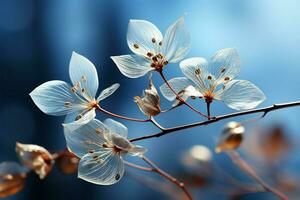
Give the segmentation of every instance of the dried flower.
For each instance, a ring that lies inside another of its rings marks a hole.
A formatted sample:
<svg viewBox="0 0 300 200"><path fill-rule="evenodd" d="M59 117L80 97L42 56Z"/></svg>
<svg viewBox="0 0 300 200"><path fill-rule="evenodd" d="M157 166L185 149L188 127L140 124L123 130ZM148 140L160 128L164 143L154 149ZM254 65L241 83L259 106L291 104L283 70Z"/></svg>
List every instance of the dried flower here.
<svg viewBox="0 0 300 200"><path fill-rule="evenodd" d="M110 185L118 182L122 177L124 173L124 164L122 159L123 155L128 154L135 156L141 156L145 153L146 149L140 146L132 144L131 142L127 140L127 127L120 123L111 119L106 119L103 123L96 119L95 119L77 129L72 131L68 130L68 126L64 126L64 131L68 147L68 149L81 159L78 166L78 177L92 183L102 185Z"/></svg>
<svg viewBox="0 0 300 200"><path fill-rule="evenodd" d="M160 105L160 97L154 85L150 74L149 79L149 85L148 89L144 90L144 93L142 98L138 96L135 96L134 99L135 103L136 102L140 109L145 115L150 117L153 116L157 115L161 112Z"/></svg>
<svg viewBox="0 0 300 200"><path fill-rule="evenodd" d="M223 130L221 137L217 146L215 149L216 152L219 153L223 151L227 151L235 149L239 147L243 139L243 135L245 131L245 129L240 123L233 121L228 123L227 123Z"/></svg>
<svg viewBox="0 0 300 200"><path fill-rule="evenodd" d="M59 170L66 174L69 174L77 172L78 166L80 159L74 155L75 156L67 155L63 155L58 157L55 162L57 167L59 168Z"/></svg>
<svg viewBox="0 0 300 200"><path fill-rule="evenodd" d="M127 37L127 41L129 48L137 55L131 55L113 56L111 57L119 69L122 74L130 78L135 78L143 76L149 72L155 70L161 71L160 70L169 63L174 63L178 62L184 58L190 48L190 37L188 32L184 24L184 19L185 18L181 17L167 29L164 38L157 27L149 21L141 20L130 20L128 27Z"/></svg>
<svg viewBox="0 0 300 200"><path fill-rule="evenodd" d="M181 61L180 66L183 73L187 78L183 77L174 78L169 81L178 94L179 93L189 87L190 92L185 94L185 100L189 97L199 97L204 98L206 102L210 103L214 100L222 100L228 107L238 110L254 108L264 101L266 98L263 92L251 82L244 80L233 80L239 74L240 68L240 60L236 49L229 48L220 50L213 56L209 64L204 58L198 57L191 58ZM162 95L170 101L173 101L177 98L165 83L160 88Z"/></svg>
<svg viewBox="0 0 300 200"><path fill-rule="evenodd" d="M52 169L53 163L53 159L51 154L44 148L40 146L31 144L22 144L17 142L16 145L16 151L19 158L22 164L28 168L35 171L38 176L39 174L40 179L44 179L49 173Z"/></svg>
<svg viewBox="0 0 300 200"><path fill-rule="evenodd" d="M106 98L115 92L118 88L120 84L114 84L102 91L97 99L95 99L99 84L97 72L95 66L86 58L74 52L73 52L70 63L69 70L70 77L73 84L72 88L67 82L55 80L44 83L33 90L30 94L31 97L40 110L47 114L57 116L66 115L65 123L71 123L73 129L78 128L82 124L88 123L92 119L95 117L95 109L101 100Z"/></svg>
<svg viewBox="0 0 300 200"><path fill-rule="evenodd" d="M4 198L15 194L23 189L28 170L17 163L13 162L2 162L0 165L0 198Z"/></svg>

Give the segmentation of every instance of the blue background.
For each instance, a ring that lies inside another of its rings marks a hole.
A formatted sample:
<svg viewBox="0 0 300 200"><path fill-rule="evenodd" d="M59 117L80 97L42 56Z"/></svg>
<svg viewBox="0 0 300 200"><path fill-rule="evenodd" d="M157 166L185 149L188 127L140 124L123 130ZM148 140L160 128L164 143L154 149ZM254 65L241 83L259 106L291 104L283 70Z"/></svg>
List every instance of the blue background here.
<svg viewBox="0 0 300 200"><path fill-rule="evenodd" d="M240 53L242 68L239 78L249 80L254 83L265 92L267 99L261 106L265 106L275 103L299 100L300 94L300 46L300 2L296 0L281 1L277 0L254 0L250 1L230 0L201 1L173 0L150 1L134 0L95 1L59 0L43 1L1 0L0 5L0 129L0 160L16 160L14 149L15 142L39 144L52 151L63 149L65 145L61 123L64 117L54 117L43 114L34 104L28 95L35 87L48 80L68 80L68 66L72 51L76 51L91 60L96 66L99 74L101 90L116 82L121 84L120 89L112 96L103 102L103 107L116 113L139 118L144 117L133 101L133 96L140 95L147 84L147 77L132 79L123 76L109 57L131 53L127 46L126 37L127 26L130 19L144 19L155 23L163 33L170 24L183 15L192 38L192 47L187 57L198 56L210 58L214 52L222 48L235 47ZM95 199L167 199L168 197L146 187L127 176L119 184L106 187L93 185L76 178L76 174L66 176L54 170L45 180L41 181L32 173L23 192L8 199ZM212 151L225 121L208 126L181 131L176 134L156 139L156 138L138 143L149 148L147 155L164 169L175 175L180 173L182 169L179 155L191 146L197 144L207 145ZM299 108L293 108L271 113L258 125L265 126L280 123L288 131L288 135L297 147L299 139ZM166 126L198 121L199 116L182 107L157 118L160 123ZM149 133L153 133L158 130L149 124L122 121L129 129L129 136L134 137ZM225 155L214 155L214 159L227 171L235 176L241 176L239 171L233 166ZM207 199L227 199L227 196L218 191L198 188L202 195ZM300 166L299 156L291 151L286 168L292 172ZM165 73L168 78L182 75L177 63L165 67ZM213 114L233 112L222 103L215 103L212 110ZM242 199L277 199L269 194L247 195ZM154 76L155 83L158 87L162 82L159 76ZM166 108L171 104L162 98L162 107ZM203 104L192 102L197 108L204 109ZM98 113L99 119L107 118L104 114ZM131 170L134 174L140 172Z"/></svg>

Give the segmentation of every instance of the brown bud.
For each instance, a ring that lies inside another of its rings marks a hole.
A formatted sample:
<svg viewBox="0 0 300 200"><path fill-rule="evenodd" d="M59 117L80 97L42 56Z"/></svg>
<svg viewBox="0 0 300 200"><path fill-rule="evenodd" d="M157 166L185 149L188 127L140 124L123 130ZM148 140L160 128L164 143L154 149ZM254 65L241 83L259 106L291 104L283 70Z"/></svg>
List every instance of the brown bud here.
<svg viewBox="0 0 300 200"><path fill-rule="evenodd" d="M40 146L31 144L22 144L17 142L16 145L16 151L19 158L22 164L28 168L35 171L39 176L41 180L42 179L46 177L52 169L53 163L53 158L51 154L44 148Z"/></svg>
<svg viewBox="0 0 300 200"><path fill-rule="evenodd" d="M64 155L57 158L55 164L56 162L56 165L60 171L66 174L69 174L77 172L77 170L80 159L74 155L72 157L71 153L70 155Z"/></svg>
<svg viewBox="0 0 300 200"><path fill-rule="evenodd" d="M216 148L215 149L216 152L219 153L223 151L227 151L235 149L239 147L243 139L243 135L245 131L245 129L240 123L232 121L232 122L227 123L223 130L223 134L222 134L219 142Z"/></svg>
<svg viewBox="0 0 300 200"><path fill-rule="evenodd" d="M134 97L134 100L137 104L142 112L147 116L153 116L157 115L161 112L160 105L160 97L152 81L151 76L149 78L149 85L148 89L144 90L144 94L143 97L139 97L139 96Z"/></svg>
<svg viewBox="0 0 300 200"><path fill-rule="evenodd" d="M0 198L4 198L15 194L23 189L28 170L25 168L14 162L2 162L0 165Z"/></svg>

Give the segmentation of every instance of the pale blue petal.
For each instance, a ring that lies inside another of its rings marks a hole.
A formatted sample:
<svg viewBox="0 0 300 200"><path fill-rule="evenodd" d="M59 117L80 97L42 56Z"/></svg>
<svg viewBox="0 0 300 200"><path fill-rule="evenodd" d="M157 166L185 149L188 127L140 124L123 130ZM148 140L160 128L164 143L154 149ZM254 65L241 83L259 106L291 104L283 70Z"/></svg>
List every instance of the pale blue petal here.
<svg viewBox="0 0 300 200"><path fill-rule="evenodd" d="M136 55L123 55L121 56L111 56L111 58L117 66L121 73L126 76L130 78L137 78L143 76L149 72L150 71L155 69L151 67L151 63L149 59Z"/></svg>
<svg viewBox="0 0 300 200"><path fill-rule="evenodd" d="M26 173L29 172L29 169L24 167L19 164L15 162L11 162L5 161L6 162L1 162L0 165L0 185L2 180L2 176L3 177L9 174L13 175L22 173Z"/></svg>
<svg viewBox="0 0 300 200"><path fill-rule="evenodd" d="M56 116L69 114L78 108L79 100L74 94L70 91L71 87L70 85L63 81L53 80L55 81L49 81L45 83L44 83L33 90L30 94L31 97L34 102L38 108L42 111L47 114Z"/></svg>
<svg viewBox="0 0 300 200"><path fill-rule="evenodd" d="M115 153L110 149L102 149L92 154L85 154L80 161L78 168L78 177L84 180L95 184L102 185L111 185L116 183L123 177L124 171L124 164L122 159L119 154Z"/></svg>
<svg viewBox="0 0 300 200"><path fill-rule="evenodd" d="M147 57L147 53L152 53L150 54L156 55L159 47L159 42L163 41L163 36L159 30L155 25L148 21L142 20L130 20L128 27L127 38L127 42L129 47L135 54Z"/></svg>
<svg viewBox="0 0 300 200"><path fill-rule="evenodd" d="M185 18L181 17L173 24L168 28L164 36L164 38L162 44L162 53L164 57L165 57L167 61L173 63L178 62L184 58L188 52L191 46L191 42L190 35L188 31L185 26L184 19Z"/></svg>
<svg viewBox="0 0 300 200"><path fill-rule="evenodd" d="M233 79L239 74L240 70L240 59L237 50L233 48L228 48L226 49L222 49L216 52L214 56L212 57L210 65L210 70L212 73L216 78L219 83L225 82Z"/></svg>
<svg viewBox="0 0 300 200"><path fill-rule="evenodd" d="M266 98L263 92L256 86L252 83L248 81L244 80L233 80L226 84L225 87L224 91L220 92L219 96L221 100L231 108L238 110L249 109L255 108L257 106L265 100Z"/></svg>
<svg viewBox="0 0 300 200"><path fill-rule="evenodd" d="M102 91L101 92L98 98L97 99L98 102L108 97L114 93L120 86L121 85L117 83L115 84L114 84L107 88Z"/></svg>
<svg viewBox="0 0 300 200"><path fill-rule="evenodd" d="M129 154L133 156L142 156L146 153L144 152L147 152L147 149L141 146L137 145L132 145L130 149L128 151Z"/></svg>
<svg viewBox="0 0 300 200"><path fill-rule="evenodd" d="M74 86L78 84L79 84L81 92L83 89L89 98L89 100L93 100L95 98L98 88L99 83L98 82L98 78L97 71L93 63L83 56L73 51L69 67L69 74L72 82Z"/></svg>
<svg viewBox="0 0 300 200"><path fill-rule="evenodd" d="M184 89L192 85L192 84L187 78L183 77L178 77L170 80L168 82L176 92L179 96L183 97L183 95ZM160 86L160 90L163 96L170 101L172 101L176 99L176 96L172 90L168 87L166 83L164 83L164 84Z"/></svg>
<svg viewBox="0 0 300 200"><path fill-rule="evenodd" d="M107 126L110 131L110 133L114 134L118 134L125 138L127 138L127 135L128 131L127 127L123 125L123 124L112 119L109 118L105 120L104 121L103 123Z"/></svg>
<svg viewBox="0 0 300 200"><path fill-rule="evenodd" d="M75 117L75 121L73 121L69 123L65 123L62 125L71 131L73 131L88 123L94 119L96 115L95 108L92 109L88 111L82 111L86 113L82 114L82 113L78 115ZM65 121L69 121L73 115L70 115L66 117Z"/></svg>
<svg viewBox="0 0 300 200"><path fill-rule="evenodd" d="M95 152L102 148L102 144L106 142L106 140L104 136L108 131L107 127L100 121L96 119L94 119L87 124L83 125L79 128L74 130L69 130L68 126L64 125L64 133L68 149L76 155L81 158L82 157L86 154L90 152Z"/></svg>
<svg viewBox="0 0 300 200"><path fill-rule="evenodd" d="M189 58L184 60L180 62L180 67L184 75L188 78L195 83L201 93L204 94L209 86L208 79L207 80L208 75L210 75L208 71L208 63L206 60L206 59L199 57L192 57L194 58Z"/></svg>

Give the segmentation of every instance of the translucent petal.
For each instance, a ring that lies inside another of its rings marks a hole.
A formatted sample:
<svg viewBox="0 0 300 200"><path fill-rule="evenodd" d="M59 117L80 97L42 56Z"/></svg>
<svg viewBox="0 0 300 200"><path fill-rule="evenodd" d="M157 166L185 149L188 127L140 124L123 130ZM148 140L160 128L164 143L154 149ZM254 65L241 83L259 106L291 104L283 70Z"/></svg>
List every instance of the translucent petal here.
<svg viewBox="0 0 300 200"><path fill-rule="evenodd" d="M96 115L95 108L92 109L83 114L79 114L75 119L75 121L74 121L70 123L65 123L62 125L66 127L71 131L73 131L88 123L95 118ZM65 121L70 119L71 116L67 116L69 117L65 119ZM76 118L80 117L81 118L77 119Z"/></svg>
<svg viewBox="0 0 300 200"><path fill-rule="evenodd" d="M80 88L85 91L90 100L94 99L97 92L99 83L98 82L98 78L97 71L93 63L83 56L73 51L69 67L69 74L72 82L74 86L79 84Z"/></svg>
<svg viewBox="0 0 300 200"><path fill-rule="evenodd" d="M238 110L246 109L250 109L254 108L264 101L266 98L263 92L256 86L252 83L248 81L244 80L233 80L226 84L225 87L224 91L220 92L219 95L221 100L231 108Z"/></svg>
<svg viewBox="0 0 300 200"><path fill-rule="evenodd" d="M147 150L147 149L141 146L137 145L132 145L130 149L128 151L129 154L133 156L140 156L144 155L144 154Z"/></svg>
<svg viewBox="0 0 300 200"><path fill-rule="evenodd" d="M189 50L191 45L190 35L185 26L184 19L182 16L180 19L179 19L168 28L164 36L164 38L162 44L162 53L165 57L168 62L174 63L179 61L182 60Z"/></svg>
<svg viewBox="0 0 300 200"><path fill-rule="evenodd" d="M118 134L111 134L111 140L114 145L119 148L126 151L131 148L132 145L131 144L127 139L123 137Z"/></svg>
<svg viewBox="0 0 300 200"><path fill-rule="evenodd" d="M182 96L181 94L183 93L184 89L191 85L191 83L187 78L183 77L178 77L170 80L168 82L176 92L178 94L181 96ZM165 82L164 84L160 86L160 90L163 96L170 101L172 101L176 99L176 95L173 92L167 85Z"/></svg>
<svg viewBox="0 0 300 200"><path fill-rule="evenodd" d="M30 94L31 97L34 102L38 108L42 111L47 114L56 116L69 114L70 113L74 111L74 109L77 109L79 103L79 99L69 90L71 89L70 85L63 81L53 80L55 81L49 81L44 83L33 90Z"/></svg>
<svg viewBox="0 0 300 200"><path fill-rule="evenodd" d="M231 80L233 79L239 74L240 70L240 59L237 50L233 48L228 48L226 49L222 49L216 52L214 56L212 57L210 65L210 70L215 77L217 78L219 83L223 82L227 80Z"/></svg>
<svg viewBox="0 0 300 200"><path fill-rule="evenodd" d="M192 57L194 58L189 58L184 60L180 62L180 67L184 75L196 84L196 85L199 89L199 91L203 94L207 91L210 84L209 83L210 80L208 80L209 73L208 70L208 63L206 60L206 59L199 57Z"/></svg>
<svg viewBox="0 0 300 200"><path fill-rule="evenodd" d="M117 66L121 73L126 76L130 78L137 78L143 76L147 73L152 70L155 70L151 66L150 60L146 58L136 55L124 55L120 56L112 56L111 58Z"/></svg>
<svg viewBox="0 0 300 200"><path fill-rule="evenodd" d="M148 21L142 20L130 20L128 27L127 38L127 42L130 49L136 54L147 57L147 53L152 53L150 54L156 55L158 50L159 42L163 41L163 36L159 30L155 25Z"/></svg>
<svg viewBox="0 0 300 200"><path fill-rule="evenodd" d="M96 119L94 119L87 124L83 125L79 128L75 130L72 130L68 129L68 126L64 125L64 134L65 136L68 149L80 158L84 156L85 154L98 151L102 148L102 144L106 142L105 136L103 135L107 134L108 130L106 126L100 121Z"/></svg>
<svg viewBox="0 0 300 200"><path fill-rule="evenodd" d="M4 162L0 163L0 177L5 176L5 175L10 174L15 175L13 174L27 173L29 170L26 168L15 162Z"/></svg>
<svg viewBox="0 0 300 200"><path fill-rule="evenodd" d="M123 161L118 153L114 153L111 149L102 149L92 154L85 154L80 161L78 168L78 177L84 180L95 184L104 185L111 185L116 183L123 177L124 171L124 165Z"/></svg>
<svg viewBox="0 0 300 200"><path fill-rule="evenodd" d="M98 98L97 99L98 102L106 98L114 93L120 86L121 85L117 83L115 84L114 84L107 88L102 91L101 92Z"/></svg>
<svg viewBox="0 0 300 200"><path fill-rule="evenodd" d="M127 135L128 131L127 127L122 124L121 123L109 118L103 121L105 122L103 122L107 127L110 131L110 133L114 134L118 134L125 138L127 138Z"/></svg>

